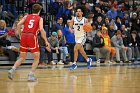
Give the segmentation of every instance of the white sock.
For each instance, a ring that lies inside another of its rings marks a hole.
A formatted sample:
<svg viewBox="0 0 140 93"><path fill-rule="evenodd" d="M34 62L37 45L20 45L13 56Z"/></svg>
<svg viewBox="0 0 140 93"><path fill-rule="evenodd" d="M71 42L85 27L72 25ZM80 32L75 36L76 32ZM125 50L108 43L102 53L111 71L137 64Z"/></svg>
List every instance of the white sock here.
<svg viewBox="0 0 140 93"><path fill-rule="evenodd" d="M76 64L76 62L73 62L73 64Z"/></svg>
<svg viewBox="0 0 140 93"><path fill-rule="evenodd" d="M89 57L87 60L88 63L89 59Z"/></svg>
<svg viewBox="0 0 140 93"><path fill-rule="evenodd" d="M35 74L32 72L28 73L31 74Z"/></svg>
<svg viewBox="0 0 140 93"><path fill-rule="evenodd" d="M11 68L14 70L16 70L16 68L14 67Z"/></svg>

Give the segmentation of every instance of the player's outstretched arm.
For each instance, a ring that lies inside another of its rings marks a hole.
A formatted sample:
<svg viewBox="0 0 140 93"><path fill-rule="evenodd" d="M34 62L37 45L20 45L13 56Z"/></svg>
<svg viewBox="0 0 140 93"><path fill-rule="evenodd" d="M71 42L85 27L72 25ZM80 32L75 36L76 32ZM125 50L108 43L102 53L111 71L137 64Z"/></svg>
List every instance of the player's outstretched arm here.
<svg viewBox="0 0 140 93"><path fill-rule="evenodd" d="M45 40L46 44L46 46L50 46L50 44L48 42L47 38L46 33L43 27L43 19L41 17L39 24L39 29L41 33L41 37Z"/></svg>

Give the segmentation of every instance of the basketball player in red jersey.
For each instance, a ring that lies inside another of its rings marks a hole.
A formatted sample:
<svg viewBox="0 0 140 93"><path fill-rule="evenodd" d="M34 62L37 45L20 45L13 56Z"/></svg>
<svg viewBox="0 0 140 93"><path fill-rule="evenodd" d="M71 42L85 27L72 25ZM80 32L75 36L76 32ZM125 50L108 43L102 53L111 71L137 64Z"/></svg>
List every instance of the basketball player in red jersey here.
<svg viewBox="0 0 140 93"><path fill-rule="evenodd" d="M40 55L38 42L37 37L38 32L40 31L42 37L45 41L46 43L46 47L49 47L49 45L48 41L46 37L46 32L44 31L43 24L43 20L39 15L42 8L43 7L38 4L34 4L32 8L32 12L34 13L24 16L23 19L18 23L17 27L19 32L20 40L20 56L19 58L14 65L8 72L8 78L12 80L13 79L13 75L17 67L21 65L22 62L26 59L28 50L29 48L32 54L34 59L34 61L32 65L32 69L30 73L28 75L28 80L31 81L35 81L37 80L34 74L35 71L38 65L39 61L39 55ZM20 28L23 23L24 27L22 33Z"/></svg>

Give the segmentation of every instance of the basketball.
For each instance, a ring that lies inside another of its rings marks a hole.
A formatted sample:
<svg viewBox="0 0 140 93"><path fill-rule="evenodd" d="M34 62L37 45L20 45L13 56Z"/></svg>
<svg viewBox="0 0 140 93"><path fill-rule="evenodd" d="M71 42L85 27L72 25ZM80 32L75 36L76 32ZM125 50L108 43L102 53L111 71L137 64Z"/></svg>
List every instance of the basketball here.
<svg viewBox="0 0 140 93"><path fill-rule="evenodd" d="M92 31L92 27L90 23L87 23L83 25L83 28L85 32L91 32Z"/></svg>

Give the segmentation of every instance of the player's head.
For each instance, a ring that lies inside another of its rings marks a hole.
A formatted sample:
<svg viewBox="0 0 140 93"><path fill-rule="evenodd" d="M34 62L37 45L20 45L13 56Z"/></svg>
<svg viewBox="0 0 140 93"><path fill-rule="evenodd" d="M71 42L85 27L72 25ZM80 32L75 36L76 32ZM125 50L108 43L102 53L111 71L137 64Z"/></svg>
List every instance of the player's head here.
<svg viewBox="0 0 140 93"><path fill-rule="evenodd" d="M76 11L76 16L79 17L83 16L84 12L84 6L77 6Z"/></svg>
<svg viewBox="0 0 140 93"><path fill-rule="evenodd" d="M32 7L32 13L38 14L38 12L39 14L42 9L42 6L39 4L34 4Z"/></svg>

